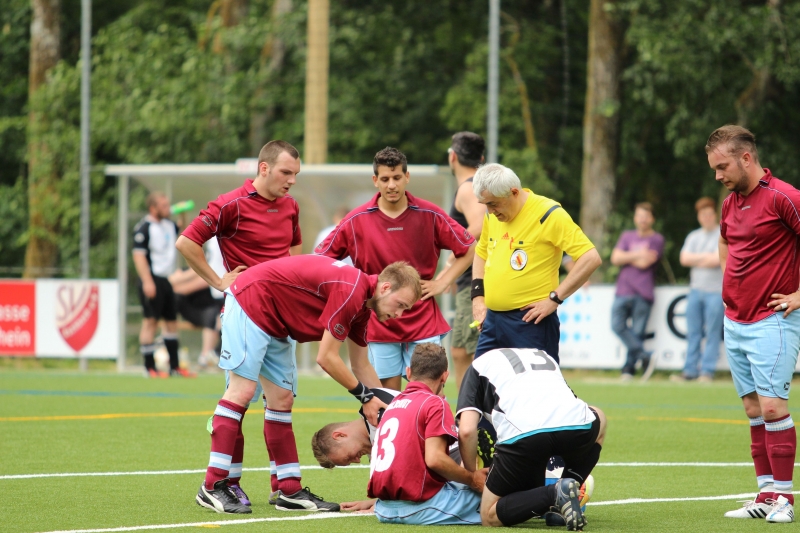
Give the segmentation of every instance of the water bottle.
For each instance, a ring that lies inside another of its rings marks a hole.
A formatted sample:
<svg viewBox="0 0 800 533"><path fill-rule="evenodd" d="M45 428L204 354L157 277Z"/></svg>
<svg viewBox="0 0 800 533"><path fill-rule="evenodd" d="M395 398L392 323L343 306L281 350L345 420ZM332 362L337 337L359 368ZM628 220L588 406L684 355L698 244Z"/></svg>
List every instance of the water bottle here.
<svg viewBox="0 0 800 533"><path fill-rule="evenodd" d="M193 200L185 200L187 201L182 201L175 204L171 206L171 212L174 216L174 214L180 214L185 212L190 211L195 208L195 204Z"/></svg>

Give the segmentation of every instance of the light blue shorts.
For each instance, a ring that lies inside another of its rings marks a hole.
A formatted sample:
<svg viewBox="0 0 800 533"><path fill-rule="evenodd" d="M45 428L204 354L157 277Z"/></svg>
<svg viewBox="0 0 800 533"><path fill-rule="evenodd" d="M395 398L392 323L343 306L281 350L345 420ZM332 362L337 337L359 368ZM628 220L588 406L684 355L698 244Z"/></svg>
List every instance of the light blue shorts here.
<svg viewBox="0 0 800 533"><path fill-rule="evenodd" d="M443 335L406 343L368 343L368 354L369 360L378 375L379 379L391 378L397 376L401 376L406 377L406 367L410 366L411 357L416 346L423 343L433 343L441 346L441 342Z"/></svg>
<svg viewBox="0 0 800 533"><path fill-rule="evenodd" d="M800 312L795 311L787 318L783 318L783 312L776 313L755 323L749 324L738 323L726 317L724 321L724 342L733 379L739 398L756 391L761 396L788 399L790 387L800 348Z"/></svg>
<svg viewBox="0 0 800 533"><path fill-rule="evenodd" d="M296 342L290 338L275 338L260 329L244 312L234 297L229 294L226 299L224 316L222 320L222 344L220 356L219 367L223 369L255 382L259 382L259 375L296 395L297 387L297 374L295 350ZM260 396L260 386L259 386L252 401L256 401ZM229 380L226 371L226 385Z"/></svg>
<svg viewBox="0 0 800 533"><path fill-rule="evenodd" d="M454 482L447 482L437 494L425 502L395 501L377 500L375 507L375 514L380 522L387 523L413 525L481 525L480 511L481 495L473 491L465 485Z"/></svg>

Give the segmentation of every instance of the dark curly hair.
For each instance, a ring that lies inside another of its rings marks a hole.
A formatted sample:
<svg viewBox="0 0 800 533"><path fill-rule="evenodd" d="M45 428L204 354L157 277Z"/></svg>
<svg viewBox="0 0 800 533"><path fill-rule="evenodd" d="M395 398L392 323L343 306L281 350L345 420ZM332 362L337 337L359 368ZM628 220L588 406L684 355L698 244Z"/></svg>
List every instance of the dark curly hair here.
<svg viewBox="0 0 800 533"><path fill-rule="evenodd" d="M374 175L378 176L378 166L386 166L390 168L401 166L404 173L407 172L407 159L405 155L395 148L387 146L376 154L373 161L373 167Z"/></svg>

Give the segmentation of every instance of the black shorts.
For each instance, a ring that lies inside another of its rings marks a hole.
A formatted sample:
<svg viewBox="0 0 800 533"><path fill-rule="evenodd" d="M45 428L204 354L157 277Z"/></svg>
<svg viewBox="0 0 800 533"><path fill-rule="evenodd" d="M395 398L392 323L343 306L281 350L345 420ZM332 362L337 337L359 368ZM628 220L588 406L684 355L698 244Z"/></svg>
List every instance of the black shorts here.
<svg viewBox="0 0 800 533"><path fill-rule="evenodd" d="M145 297L141 280L137 280L137 290L143 310L143 316L146 318L163 319L167 321L173 321L177 319L177 312L173 288L167 278L153 275L152 277L156 287L156 295L152 300Z"/></svg>
<svg viewBox="0 0 800 533"><path fill-rule="evenodd" d="M197 327L212 329L216 329L217 320L223 305L223 299L216 299L211 295L210 290L206 288L187 295L176 295L177 309L181 316L190 323Z"/></svg>
<svg viewBox="0 0 800 533"><path fill-rule="evenodd" d="M565 430L533 434L509 445L501 444L497 445L493 462L485 486L494 494L501 497L516 492L525 491L545 485L545 470L550 457L558 455L564 459L565 471L572 466L583 463L582 459L589 451L597 440L600 428L600 420L597 416L590 428L582 430Z"/></svg>

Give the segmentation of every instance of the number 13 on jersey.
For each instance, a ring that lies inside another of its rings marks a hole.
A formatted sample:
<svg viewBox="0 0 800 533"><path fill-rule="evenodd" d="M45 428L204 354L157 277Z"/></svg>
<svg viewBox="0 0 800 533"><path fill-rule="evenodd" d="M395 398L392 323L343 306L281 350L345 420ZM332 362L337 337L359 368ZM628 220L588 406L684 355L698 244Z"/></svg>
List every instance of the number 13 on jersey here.
<svg viewBox="0 0 800 533"><path fill-rule="evenodd" d="M393 442L397 435L399 427L399 420L394 418L385 421L380 428L372 449L371 457L370 478L375 471L380 472L386 471L391 465L396 455L396 449Z"/></svg>

